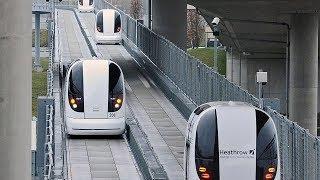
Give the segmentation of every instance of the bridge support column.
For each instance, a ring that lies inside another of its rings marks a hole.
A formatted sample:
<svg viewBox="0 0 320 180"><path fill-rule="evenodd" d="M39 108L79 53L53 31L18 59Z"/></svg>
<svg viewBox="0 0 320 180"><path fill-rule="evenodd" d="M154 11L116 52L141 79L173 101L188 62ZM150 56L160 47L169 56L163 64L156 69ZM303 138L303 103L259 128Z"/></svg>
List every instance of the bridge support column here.
<svg viewBox="0 0 320 180"><path fill-rule="evenodd" d="M165 37L172 42L182 49L186 51L186 41L187 27L186 29L187 23L187 4L186 0L152 0L152 29L157 33Z"/></svg>
<svg viewBox="0 0 320 180"><path fill-rule="evenodd" d="M243 89L247 89L248 80L247 69L247 61L246 57L241 56L241 60L240 61L241 65L240 69L241 67L240 71L241 75L240 80L240 85Z"/></svg>
<svg viewBox="0 0 320 180"><path fill-rule="evenodd" d="M226 56L226 78L230 81L232 81L232 70L233 72L232 66L233 62L232 55L232 49L231 47L227 49Z"/></svg>
<svg viewBox="0 0 320 180"><path fill-rule="evenodd" d="M241 81L241 65L240 54L232 49L231 47L227 52L226 66L226 75L227 79L238 85L240 85Z"/></svg>
<svg viewBox="0 0 320 180"><path fill-rule="evenodd" d="M40 62L40 15L42 15L38 12L36 12L35 15L35 49L34 66L34 70L38 71L42 71L41 65Z"/></svg>
<svg viewBox="0 0 320 180"><path fill-rule="evenodd" d="M143 8L144 6L143 11L144 11L143 13L143 17L144 25L149 28L151 28L151 0L143 0Z"/></svg>
<svg viewBox="0 0 320 180"><path fill-rule="evenodd" d="M32 54L31 49L32 11L32 4L31 0L10 0L8 1L1 1L0 10L1 13L0 18L1 25L0 26L0 179L7 180L31 180L31 121L32 116L31 111L32 87Z"/></svg>
<svg viewBox="0 0 320 180"><path fill-rule="evenodd" d="M291 54L290 61L290 76L289 99L289 117L303 127L310 130L313 135L316 135L317 131L317 102L318 80L318 22L319 24L318 14L292 14L291 20L290 47Z"/></svg>
<svg viewBox="0 0 320 180"><path fill-rule="evenodd" d="M234 52L232 57L233 61L232 68L233 69L232 74L232 80L235 84L240 85L240 79L241 71L240 67L241 65L240 60L240 56L238 52Z"/></svg>

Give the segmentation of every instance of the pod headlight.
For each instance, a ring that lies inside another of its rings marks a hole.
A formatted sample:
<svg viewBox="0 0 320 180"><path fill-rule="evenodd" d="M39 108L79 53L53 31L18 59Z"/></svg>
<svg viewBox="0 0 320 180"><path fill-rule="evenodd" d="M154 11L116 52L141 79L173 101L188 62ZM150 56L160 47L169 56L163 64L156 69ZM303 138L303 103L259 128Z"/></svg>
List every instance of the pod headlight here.
<svg viewBox="0 0 320 180"><path fill-rule="evenodd" d="M208 179L213 179L213 175L211 171L210 173L209 170L204 166L200 166L198 170L199 172L199 176L201 180L206 180L206 179L210 180Z"/></svg>
<svg viewBox="0 0 320 180"><path fill-rule="evenodd" d="M200 167L199 170L199 172L203 172L202 173L206 172L206 168L204 167Z"/></svg>
<svg viewBox="0 0 320 180"><path fill-rule="evenodd" d="M268 170L268 172L273 173L276 171L274 167L270 167Z"/></svg>
<svg viewBox="0 0 320 180"><path fill-rule="evenodd" d="M120 106L117 102L114 107L118 109Z"/></svg>
<svg viewBox="0 0 320 180"><path fill-rule="evenodd" d="M72 98L70 101L71 104L75 104L76 103L75 99Z"/></svg>
<svg viewBox="0 0 320 180"><path fill-rule="evenodd" d="M75 110L78 106L77 104L73 104L72 106Z"/></svg>
<svg viewBox="0 0 320 180"><path fill-rule="evenodd" d="M118 95L113 95L109 98L108 103L108 112L115 112L121 109L122 105L124 101L123 99L123 95L119 94L121 95L116 94Z"/></svg>
<svg viewBox="0 0 320 180"><path fill-rule="evenodd" d="M117 104L121 104L122 103L122 99L118 98L116 101Z"/></svg>

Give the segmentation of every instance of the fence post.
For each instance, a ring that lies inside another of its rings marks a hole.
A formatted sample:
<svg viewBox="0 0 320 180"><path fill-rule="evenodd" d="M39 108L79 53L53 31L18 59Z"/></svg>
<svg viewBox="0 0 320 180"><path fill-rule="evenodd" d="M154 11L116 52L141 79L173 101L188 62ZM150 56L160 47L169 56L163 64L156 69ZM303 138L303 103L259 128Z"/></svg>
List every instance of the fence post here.
<svg viewBox="0 0 320 180"><path fill-rule="evenodd" d="M38 110L37 129L37 140L36 147L37 145L36 154L36 175L37 175L39 179L44 179L44 170L45 164L44 166L45 150L46 130L46 117L47 113L46 111L46 107L51 105L54 106L54 98L52 97L47 97L42 96L38 97L38 106L37 110Z"/></svg>
<svg viewBox="0 0 320 180"><path fill-rule="evenodd" d="M320 144L318 138L316 142L317 153L317 157L316 170L316 179L319 179L320 177L320 162L319 164L320 160Z"/></svg>
<svg viewBox="0 0 320 180"><path fill-rule="evenodd" d="M303 163L304 167L304 172L303 170L304 175L304 179L308 179L309 170L307 166L308 164L308 159L307 155L308 156L307 139L307 130L304 130L303 133L303 159L304 163L303 161L304 165Z"/></svg>
<svg viewBox="0 0 320 180"><path fill-rule="evenodd" d="M138 20L135 20L135 26L136 24L135 29L135 45L137 46L138 30L138 24L139 24Z"/></svg>

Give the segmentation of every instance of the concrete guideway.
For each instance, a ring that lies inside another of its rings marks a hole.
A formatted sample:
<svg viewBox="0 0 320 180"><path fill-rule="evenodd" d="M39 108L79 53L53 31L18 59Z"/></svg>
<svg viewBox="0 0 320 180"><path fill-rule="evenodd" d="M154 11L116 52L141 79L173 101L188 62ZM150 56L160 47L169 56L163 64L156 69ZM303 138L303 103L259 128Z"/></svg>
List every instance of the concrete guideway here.
<svg viewBox="0 0 320 180"><path fill-rule="evenodd" d="M140 180L140 176L138 173L133 161L133 158L130 152L127 144L125 140L121 138L107 139L69 139L67 144L68 150L69 177L74 180L81 179L92 179L96 180L109 178L108 179Z"/></svg>
<svg viewBox="0 0 320 180"><path fill-rule="evenodd" d="M63 139L67 142L61 142L60 147L65 146L66 157L65 162L68 166L68 179L72 180L91 179L132 179L137 180L142 178L135 164L133 156L125 139L121 138L96 138L96 139L80 136L80 137L69 139L71 138ZM79 25L72 10L57 10L58 12L57 21L58 33L61 45L59 46L59 50L61 53L61 60L67 62L80 58L91 58L90 51L83 36ZM55 81L55 91L54 96L56 99L56 112L55 116L56 120L56 127L61 127L64 132L63 112L59 109L63 107L63 92L59 86L59 77ZM56 128L56 133L62 130L57 128ZM61 149L57 152L62 152L65 150Z"/></svg>
<svg viewBox="0 0 320 180"><path fill-rule="evenodd" d="M62 13L59 14L59 22L61 22L61 27L63 32L62 35L62 43L64 44L65 52L66 53L62 53L71 59L68 60L75 60L79 58L87 58L91 57L91 55L84 38L81 33L81 31L73 12L69 10L58 10ZM65 60L67 59L62 59Z"/></svg>
<svg viewBox="0 0 320 180"><path fill-rule="evenodd" d="M185 130L187 122L181 114L157 87L147 75L141 73L137 64L131 56L125 49L123 46L115 45L98 45L98 51L102 54L105 59L111 59L120 65L123 70L125 75L128 103L131 107L136 118L143 131L145 132L152 147L160 162L163 166L170 179L183 179L183 169L184 137ZM95 17L93 13L81 13L80 16L88 30L90 34L89 36L94 37L94 29Z"/></svg>

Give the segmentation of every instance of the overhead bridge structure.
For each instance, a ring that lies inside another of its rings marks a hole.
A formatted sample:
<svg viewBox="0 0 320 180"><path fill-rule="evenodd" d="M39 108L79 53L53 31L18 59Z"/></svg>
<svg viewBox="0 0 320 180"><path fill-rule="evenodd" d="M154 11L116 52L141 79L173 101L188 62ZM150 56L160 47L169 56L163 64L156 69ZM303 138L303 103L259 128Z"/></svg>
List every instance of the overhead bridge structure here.
<svg viewBox="0 0 320 180"><path fill-rule="evenodd" d="M37 143L37 156L35 172L35 177L41 179L125 179L170 179L175 180L184 179L183 161L187 118L196 106L209 101L243 101L258 106L259 100L197 60L187 54L165 38L158 35L119 10L122 16L123 41L121 45L96 45L94 39L95 13L81 13L72 6L66 6L55 9L52 31L52 39L48 77L48 96L54 100L54 105L48 106L42 129L38 119L38 140L46 144ZM93 58L95 55L97 59L109 59L120 65L124 73L127 102L126 114L127 118L126 133L120 137L68 137L65 132L63 93L65 88L61 74L61 64L65 64L81 58ZM269 107L263 107L274 119L277 127L280 143L282 179L320 179L320 141L306 130L287 119ZM96 11L105 8L116 8L102 0L95 0ZM42 137L40 132L47 135Z"/></svg>

